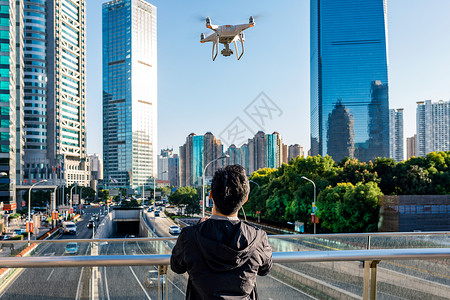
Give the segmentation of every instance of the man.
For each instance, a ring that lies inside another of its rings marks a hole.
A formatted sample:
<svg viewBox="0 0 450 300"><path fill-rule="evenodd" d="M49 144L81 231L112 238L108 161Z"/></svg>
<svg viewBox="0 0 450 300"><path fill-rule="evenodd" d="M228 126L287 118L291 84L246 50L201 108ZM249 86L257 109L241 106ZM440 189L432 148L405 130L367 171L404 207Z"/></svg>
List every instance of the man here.
<svg viewBox="0 0 450 300"><path fill-rule="evenodd" d="M266 276L272 267L272 251L265 232L245 222L241 222L237 217L238 211L247 200L250 188L244 168L238 164L220 169L215 173L211 185L211 193L213 204L212 216L196 225L184 228L180 234L171 256L171 269L176 273L181 274L187 271L189 275L186 295L186 299L258 299L256 287L256 275Z"/></svg>

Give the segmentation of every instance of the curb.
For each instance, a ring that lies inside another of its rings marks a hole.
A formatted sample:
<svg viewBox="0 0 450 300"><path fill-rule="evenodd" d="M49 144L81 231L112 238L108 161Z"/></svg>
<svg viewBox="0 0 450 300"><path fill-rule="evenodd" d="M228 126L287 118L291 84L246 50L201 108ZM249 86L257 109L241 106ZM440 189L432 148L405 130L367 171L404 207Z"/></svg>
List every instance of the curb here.
<svg viewBox="0 0 450 300"><path fill-rule="evenodd" d="M9 283L9 281L14 279L21 273L23 269L21 268L1 268L0 271L0 291L4 291L4 285L8 283ZM39 245L36 243L31 243L30 246L29 246L22 250L19 254L15 255L16 257L20 257L27 256ZM46 240L50 238L56 233L57 233L59 228L57 227L56 227L39 237L38 240Z"/></svg>

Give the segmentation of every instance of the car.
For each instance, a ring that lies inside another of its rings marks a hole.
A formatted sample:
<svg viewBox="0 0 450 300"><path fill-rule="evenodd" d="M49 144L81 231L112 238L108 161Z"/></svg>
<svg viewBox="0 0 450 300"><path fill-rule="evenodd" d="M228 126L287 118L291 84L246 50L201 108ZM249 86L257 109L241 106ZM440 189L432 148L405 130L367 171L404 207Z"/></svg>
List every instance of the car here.
<svg viewBox="0 0 450 300"><path fill-rule="evenodd" d="M179 226L175 225L171 225L173 226L170 226L169 231L170 234L179 234L181 230Z"/></svg>
<svg viewBox="0 0 450 300"><path fill-rule="evenodd" d="M63 234L72 234L76 235L77 233L77 227L75 223L70 221L65 221L67 222L63 222L61 230L62 235Z"/></svg>
<svg viewBox="0 0 450 300"><path fill-rule="evenodd" d="M65 254L78 254L78 252L79 248L78 243L74 242L69 242L71 243L67 243L65 249Z"/></svg>
<svg viewBox="0 0 450 300"><path fill-rule="evenodd" d="M91 228L95 227L95 223L94 220L90 220L87 225L87 228Z"/></svg>
<svg viewBox="0 0 450 300"><path fill-rule="evenodd" d="M26 229L15 229L14 231L17 235L21 235L26 233L27 232Z"/></svg>
<svg viewBox="0 0 450 300"><path fill-rule="evenodd" d="M8 240L13 236L8 235L0 235L0 240Z"/></svg>
<svg viewBox="0 0 450 300"><path fill-rule="evenodd" d="M155 212L154 210L154 215L155 217L159 217L160 215L160 211L156 210Z"/></svg>
<svg viewBox="0 0 450 300"><path fill-rule="evenodd" d="M147 209L147 212L151 212L155 209L152 207L151 207Z"/></svg>
<svg viewBox="0 0 450 300"><path fill-rule="evenodd" d="M144 285L148 288L157 288L158 286L158 270L149 270L146 275L144 282ZM165 276L160 276L160 285L164 286L165 284Z"/></svg>

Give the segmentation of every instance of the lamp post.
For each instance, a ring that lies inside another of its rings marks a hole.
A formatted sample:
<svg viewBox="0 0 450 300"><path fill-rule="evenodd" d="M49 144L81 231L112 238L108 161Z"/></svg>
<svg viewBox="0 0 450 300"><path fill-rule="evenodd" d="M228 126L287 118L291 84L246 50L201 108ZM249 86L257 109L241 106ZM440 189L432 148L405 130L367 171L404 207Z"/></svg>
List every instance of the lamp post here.
<svg viewBox="0 0 450 300"><path fill-rule="evenodd" d="M306 180L312 183L314 187L314 194L313 207L315 207L316 201L316 186L314 182L308 178L304 176L301 177L301 178ZM314 223L314 234L316 234L316 223Z"/></svg>
<svg viewBox="0 0 450 300"><path fill-rule="evenodd" d="M30 238L31 220L31 191L33 187L37 185L48 181L46 180L42 180L32 185L31 186L29 190L28 208L28 243L28 247L30 244Z"/></svg>
<svg viewBox="0 0 450 300"><path fill-rule="evenodd" d="M82 186L80 190L79 198L78 202L79 200L79 204L78 209L81 216L81 212L80 205L82 204L81 199L82 201L82 192L84 188L84 186Z"/></svg>
<svg viewBox="0 0 450 300"><path fill-rule="evenodd" d="M70 200L69 207L70 205L69 210L70 213L70 208L73 208L73 193L72 195L73 187L74 189L77 185L76 182L72 188L71 186L70 193Z"/></svg>
<svg viewBox="0 0 450 300"><path fill-rule="evenodd" d="M153 198L154 202L153 205L156 210L156 176L154 176L153 193ZM164 171L160 174L164 174L169 172L168 171ZM144 192L143 194L145 194Z"/></svg>
<svg viewBox="0 0 450 300"><path fill-rule="evenodd" d="M225 158L227 158L231 157L227 154L226 154L209 162L205 167L203 170L202 187L202 218L206 217L205 216L205 173L208 166L214 162Z"/></svg>
<svg viewBox="0 0 450 300"><path fill-rule="evenodd" d="M255 213L257 213L258 221L259 224L260 222L260 210L259 210ZM253 183L257 185L258 187L259 189L260 187L260 185L256 182L252 180L249 180L250 183Z"/></svg>

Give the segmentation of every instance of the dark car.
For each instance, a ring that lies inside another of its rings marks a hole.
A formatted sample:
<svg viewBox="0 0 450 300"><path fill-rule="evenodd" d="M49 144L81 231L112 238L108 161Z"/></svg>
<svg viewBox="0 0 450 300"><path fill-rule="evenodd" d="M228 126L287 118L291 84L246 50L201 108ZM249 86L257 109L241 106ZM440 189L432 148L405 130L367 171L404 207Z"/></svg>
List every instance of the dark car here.
<svg viewBox="0 0 450 300"><path fill-rule="evenodd" d="M94 220L90 220L87 225L87 228L91 228L95 227L95 223Z"/></svg>
<svg viewBox="0 0 450 300"><path fill-rule="evenodd" d="M159 217L160 215L160 211L156 210L154 213L154 215L155 217Z"/></svg>

